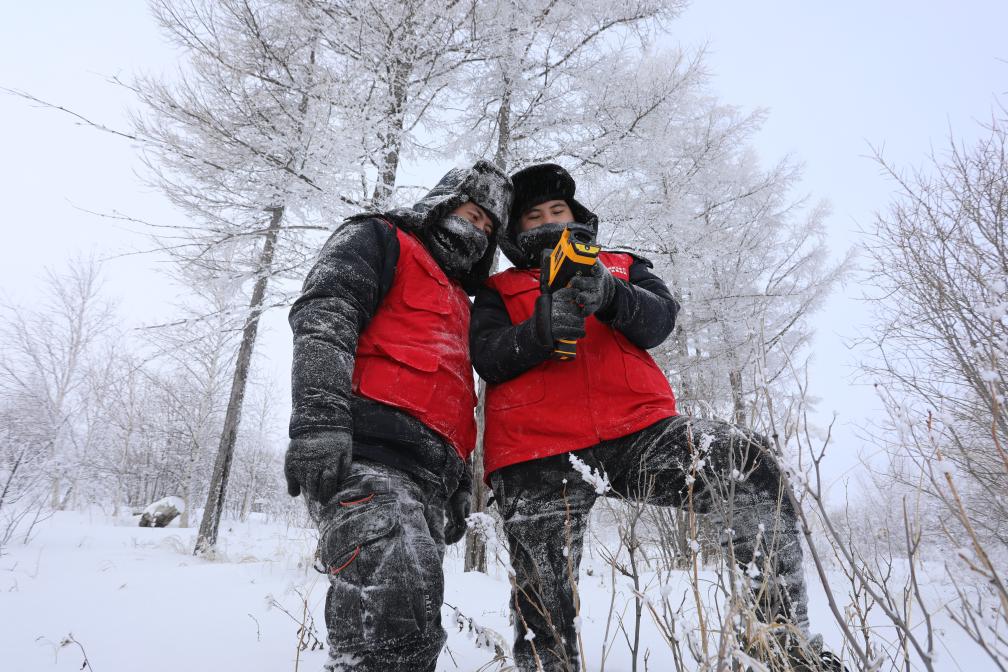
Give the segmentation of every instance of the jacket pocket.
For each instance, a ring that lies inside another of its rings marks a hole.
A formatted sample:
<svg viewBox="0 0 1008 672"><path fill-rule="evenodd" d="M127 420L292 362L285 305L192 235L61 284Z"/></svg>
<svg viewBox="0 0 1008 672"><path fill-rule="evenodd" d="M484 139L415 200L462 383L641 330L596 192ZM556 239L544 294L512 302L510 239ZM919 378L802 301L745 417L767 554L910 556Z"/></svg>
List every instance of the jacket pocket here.
<svg viewBox="0 0 1008 672"><path fill-rule="evenodd" d="M427 599L424 582L416 580L420 573L415 555L405 542L399 504L392 495L379 494L361 501L350 500L350 504L334 514L323 528L319 551L332 587L326 605L326 620L334 650L351 649L362 644L373 644L393 642L425 630L427 626Z"/></svg>
<svg viewBox="0 0 1008 672"><path fill-rule="evenodd" d="M432 280L422 284L415 282L406 282L403 288L403 300L405 304L412 308L436 313L444 315L451 312L450 298L449 294L451 287Z"/></svg>
<svg viewBox="0 0 1008 672"><path fill-rule="evenodd" d="M488 388L486 405L489 410L502 410L520 407L540 402L544 399L546 392L544 376L540 365L526 372L511 380Z"/></svg>
<svg viewBox="0 0 1008 672"><path fill-rule="evenodd" d="M438 357L428 350L390 343L382 343L377 345L388 357L358 356L357 369L358 391L365 397L401 408L418 412L423 412L429 409L437 391L436 376L431 375L439 369Z"/></svg>
<svg viewBox="0 0 1008 672"><path fill-rule="evenodd" d="M377 540L390 534L395 528L397 519L396 502L387 495L377 495L371 494L359 497L355 494L348 496L344 493L339 493L339 503L343 510L337 511L325 525L320 538L320 556L329 574L334 575L341 573L356 561L366 546Z"/></svg>
<svg viewBox="0 0 1008 672"><path fill-rule="evenodd" d="M624 336L617 332L615 338L621 349L627 384L630 390L639 393L648 393L657 394L666 393L671 394L671 387L663 372L647 351L638 347L632 343Z"/></svg>
<svg viewBox="0 0 1008 672"><path fill-rule="evenodd" d="M443 314L451 313L450 294L452 289L450 282L436 263L425 250L418 250L412 258L418 267L419 272L411 275L411 279L405 281L403 287L403 302L412 308Z"/></svg>

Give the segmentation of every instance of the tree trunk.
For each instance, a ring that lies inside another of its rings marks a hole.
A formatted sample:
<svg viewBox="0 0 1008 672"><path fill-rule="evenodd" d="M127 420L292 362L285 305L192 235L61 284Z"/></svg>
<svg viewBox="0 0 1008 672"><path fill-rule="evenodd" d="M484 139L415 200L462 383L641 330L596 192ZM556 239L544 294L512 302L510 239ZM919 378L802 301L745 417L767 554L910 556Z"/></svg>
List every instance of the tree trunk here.
<svg viewBox="0 0 1008 672"><path fill-rule="evenodd" d="M484 451L483 439L485 427L485 407L486 383L480 379L478 388L477 421L477 442L473 457L473 496L471 510L475 513L485 512L487 508L488 490L484 481L484 471L483 467ZM505 84L498 116L498 141L494 162L501 170L506 170L509 158L510 140L510 101L511 85L509 79L505 79ZM485 539L471 530L466 533L466 546L464 571L477 571L486 573L487 569ZM495 253L495 258L491 268L496 270L499 248Z"/></svg>
<svg viewBox="0 0 1008 672"><path fill-rule="evenodd" d="M386 121L385 134L381 136L382 142L382 159L378 177L372 197L372 203L376 210L385 210L391 201L396 179L401 147L407 91L406 85L410 70L408 64L398 62L393 65L392 80L390 84L390 101L386 113Z"/></svg>
<svg viewBox="0 0 1008 672"><path fill-rule="evenodd" d="M201 523L194 554L203 555L212 553L215 547L240 420L241 412L252 355L272 264L275 246L284 210L283 205L271 208L271 219L260 258L258 277L255 283L236 364L230 396L205 508Z"/></svg>
<svg viewBox="0 0 1008 672"><path fill-rule="evenodd" d="M746 413L745 402L742 389L742 372L736 368L729 371L729 379L731 388L733 407L733 422L737 425L746 427Z"/></svg>
<svg viewBox="0 0 1008 672"><path fill-rule="evenodd" d="M508 168L508 162L510 158L510 118L511 84L510 79L505 76L505 85L500 108L498 114L498 139L497 148L494 159L494 163L502 170L506 172Z"/></svg>
<svg viewBox="0 0 1008 672"><path fill-rule="evenodd" d="M471 509L473 513L484 513L487 509L487 500L488 490L484 482L483 456L484 454L483 441L485 426L485 407L486 383L480 379L478 388L477 423L477 439L476 448L473 455L473 489ZM466 532L466 542L464 572L476 571L487 573L485 538L471 529Z"/></svg>

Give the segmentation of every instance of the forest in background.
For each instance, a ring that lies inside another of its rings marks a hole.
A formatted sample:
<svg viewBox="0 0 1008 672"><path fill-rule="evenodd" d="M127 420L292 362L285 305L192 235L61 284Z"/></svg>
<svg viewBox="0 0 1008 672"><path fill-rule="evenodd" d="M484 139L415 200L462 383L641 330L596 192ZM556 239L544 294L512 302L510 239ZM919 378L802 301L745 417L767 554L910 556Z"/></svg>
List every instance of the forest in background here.
<svg viewBox="0 0 1008 672"><path fill-rule="evenodd" d="M141 151L149 179L185 216L186 225L160 227L132 221L171 262L172 277L191 290L171 322L128 331L102 291L100 262L81 257L47 273L45 302L4 304L0 328L0 549L30 539L36 523L60 509L137 510L166 495L185 500L184 526L200 524L199 551L212 552L221 516L244 518L251 512L304 522L300 503L286 496L281 477L283 427L271 381L256 374L257 322L265 310L284 310L333 225L349 214L411 203L423 188L401 185L404 167L424 161L448 167L486 157L509 172L531 163L553 160L569 168L602 222L601 241L650 258L683 307L673 336L654 352L687 414L728 420L772 434L803 506L814 563L845 568L858 609L836 608L838 620L856 623L874 609L906 631L896 647L926 662L933 640L909 626L930 608L916 601L912 575L893 586L880 561L939 559L968 578L954 612L1001 666L1006 662L1005 529L1008 476L1005 402L1008 298L1004 203L1008 190L1003 109L995 110L982 141L966 145L951 136L916 167L890 165L881 151L875 158L895 188L892 201L880 204L858 267L847 252L826 249L829 207L802 194L798 161L757 156L751 146L765 113L742 111L713 96L702 50L666 48L682 2L581 3L463 2L432 13L425 3L334 3L308 0L190 3L162 1L151 3L163 31L188 58L176 77L119 79L136 97L132 128L103 129L127 137ZM825 500L820 486L829 429L808 423L809 412L835 381L810 381L806 374L812 319L830 291L853 274L868 280L877 314L864 344L864 371L887 406L888 424L875 430L889 457L886 470L871 472L865 496L840 508ZM689 513L650 514L640 538L660 532L648 549L668 548L668 566L681 569L701 561L691 542L703 535ZM850 647L864 662L886 648L850 624ZM629 550L638 548L634 507L617 508ZM480 568L480 534L467 538L472 568Z"/></svg>

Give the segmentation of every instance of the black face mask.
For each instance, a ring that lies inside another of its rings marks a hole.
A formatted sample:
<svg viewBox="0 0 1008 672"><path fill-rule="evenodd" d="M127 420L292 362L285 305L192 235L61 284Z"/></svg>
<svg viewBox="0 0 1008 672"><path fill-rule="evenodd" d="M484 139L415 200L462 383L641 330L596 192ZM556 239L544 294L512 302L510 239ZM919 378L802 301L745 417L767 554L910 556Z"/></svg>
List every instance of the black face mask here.
<svg viewBox="0 0 1008 672"><path fill-rule="evenodd" d="M481 259L487 250L489 243L488 236L463 217L456 215L447 215L428 228L425 238L429 250L447 276L456 279L460 278L471 269L473 265Z"/></svg>
<svg viewBox="0 0 1008 672"><path fill-rule="evenodd" d="M518 234L516 240L517 245L531 262L538 263L543 250L555 248L565 228L570 228L572 232L584 232L589 239L594 239L594 232L591 227L577 222L568 223L552 223L544 224Z"/></svg>

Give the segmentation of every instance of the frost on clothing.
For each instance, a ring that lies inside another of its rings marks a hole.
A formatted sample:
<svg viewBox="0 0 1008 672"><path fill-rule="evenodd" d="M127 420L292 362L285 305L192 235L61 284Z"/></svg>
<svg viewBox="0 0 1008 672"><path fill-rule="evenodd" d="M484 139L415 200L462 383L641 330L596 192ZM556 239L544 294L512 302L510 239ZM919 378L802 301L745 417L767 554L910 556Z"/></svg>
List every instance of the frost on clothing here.
<svg viewBox="0 0 1008 672"><path fill-rule="evenodd" d="M552 344L544 345L536 337L533 316L513 322L500 292L489 285L485 285L476 293L470 333L470 348L474 368L480 376L490 384L506 381L548 360L552 351ZM616 282L614 296L608 309L597 314L597 318L617 330L638 347L646 349L659 345L672 332L679 307L663 281L651 272L651 262L640 257L632 256L627 280ZM523 271L529 276L528 289L538 295L538 267Z"/></svg>
<svg viewBox="0 0 1008 672"><path fill-rule="evenodd" d="M494 472L490 479L504 522L515 579L512 601L515 618L514 654L518 670L537 670L536 655L547 672L575 670L579 668L573 577L577 577L590 510L599 496L598 474L606 474L610 487L605 496L646 502L653 505L684 507L691 502L695 512L714 516L717 528L734 530L720 539L726 558L732 557L742 570L750 569L752 596L759 617L768 623L784 619L807 631L807 601L796 517L789 500L781 491L781 477L775 460L764 437L718 421L693 420L679 416L661 421L641 431L574 453L519 463ZM586 472L596 477L581 478ZM572 465L571 456L581 463Z"/></svg>
<svg viewBox="0 0 1008 672"><path fill-rule="evenodd" d="M459 279L484 255L489 245L488 237L483 231L476 228L466 219L458 215L450 215L443 217L432 225L427 231L425 238L428 249L444 270L448 277Z"/></svg>
<svg viewBox="0 0 1008 672"><path fill-rule="evenodd" d="M397 209L385 214L405 230L413 232L426 241L432 226L461 205L471 201L480 206L490 217L494 225L487 249L480 259L474 263L469 271L457 279L471 296L489 274L494 258L499 232L507 220L513 193L513 189L507 176L489 162L481 160L468 169L458 168L448 172L430 192L410 208Z"/></svg>
<svg viewBox="0 0 1008 672"><path fill-rule="evenodd" d="M421 243L410 234L398 230L400 253L394 282L380 308L359 338L352 381L353 391L356 395L395 407L415 417L450 443L462 459L466 459L475 447L476 427L473 412L476 396L467 343L470 314L470 302L464 290L455 282L450 281Z"/></svg>
<svg viewBox="0 0 1008 672"><path fill-rule="evenodd" d="M444 588L442 572L444 541L442 534L445 501L442 487L435 483L423 483L400 470L373 462L355 461L338 494L325 506L308 499L308 510L320 529L318 560L330 583L325 608L330 658L324 669L334 672L385 672L389 670L416 670L433 672L446 635L440 619Z"/></svg>
<svg viewBox="0 0 1008 672"><path fill-rule="evenodd" d="M522 340L526 331L533 331L540 294L537 269L510 269L489 278L486 292L478 295L470 337L474 368L489 382L486 399L485 468L487 473L506 465L584 448L637 431L677 412L673 393L663 372L635 339L650 343L664 339L673 327L676 305L661 280L648 273L646 263L627 254L602 252L597 261L606 266L624 291L614 293L611 317L626 318L625 322L606 321L611 315L600 312L581 319L584 337L578 340L578 356L570 362L551 359L552 342L527 347ZM627 282L637 277L655 291ZM565 300L558 291L552 300Z"/></svg>
<svg viewBox="0 0 1008 672"><path fill-rule="evenodd" d="M468 320L468 305L453 308L455 302L468 303L461 289L451 286L422 248L409 256L410 269L397 269L402 254L400 237L406 235L381 218L361 217L346 221L327 243L305 283L303 293L291 309L290 321L294 335L294 359L292 369L292 413L289 432L292 438L311 432L338 430L352 432L355 444L393 446L411 453L431 443L427 439L438 429L446 439L454 439L444 427L430 427L417 420L415 408L420 401L396 403L367 394L354 394L354 371L361 377L356 384L367 389L382 383L379 379L364 380L358 359L362 336L374 320L383 333L382 342L369 344L367 355L417 353L417 375L451 366L458 371L444 373L472 385L464 320ZM455 359L431 350L431 345L445 341L445 348L460 353ZM440 468L440 456L413 455L430 468ZM435 325L432 334L408 327L411 322ZM395 285L395 303L377 313ZM471 396L459 391L456 406L473 403ZM415 286L397 285L397 279L415 278ZM390 312L405 311L399 321Z"/></svg>
<svg viewBox="0 0 1008 672"><path fill-rule="evenodd" d="M363 214L346 220L328 240L305 281L302 295L290 310L290 322L294 335L294 356L292 370L292 414L290 424L291 438L310 431L345 430L354 433L355 444L416 444L416 434L429 435L431 430L395 405L375 404L352 393L352 375L356 364L358 341L386 298L395 280L401 251L397 230L412 233L422 240L427 230L464 202L472 201L484 209L496 223L502 221L510 207L511 189L507 176L483 160L468 169L452 170L415 206L382 214ZM463 287L484 282L495 250L495 236L491 237L481 260L459 281ZM440 286L426 292L434 296L420 310L442 311ZM471 376L469 365L460 367L459 375ZM427 338L426 334L409 334L414 338ZM398 345L390 338L389 349Z"/></svg>
<svg viewBox="0 0 1008 672"><path fill-rule="evenodd" d="M290 438L285 464L309 465L311 469L289 470L300 484L315 482L318 469L332 469L325 459L315 459L309 439L327 434L350 439L351 465L332 479L336 495L315 500L309 490L300 489L320 530L319 557L331 583L325 611L332 654L330 670L433 669L445 637L440 618L446 501L468 501L465 459L475 444L475 393L468 349L469 299L462 283L479 284L489 268L468 268L478 253L493 259L492 243L471 225L474 237L443 236L440 263L422 241L456 207L470 199L496 217L508 210L510 182L499 170L480 161L472 170L451 171L429 195L411 210L355 216L346 221L328 240L289 315L294 337ZM443 267L465 256L465 266Z"/></svg>
<svg viewBox="0 0 1008 672"><path fill-rule="evenodd" d="M350 385L359 335L368 324L391 285L398 260L399 246L394 230L378 218L356 218L346 222L330 237L305 280L302 293L291 309L289 319L294 336L294 350L292 368L292 414L290 422L290 434L293 438L303 432L332 429L353 431Z"/></svg>

